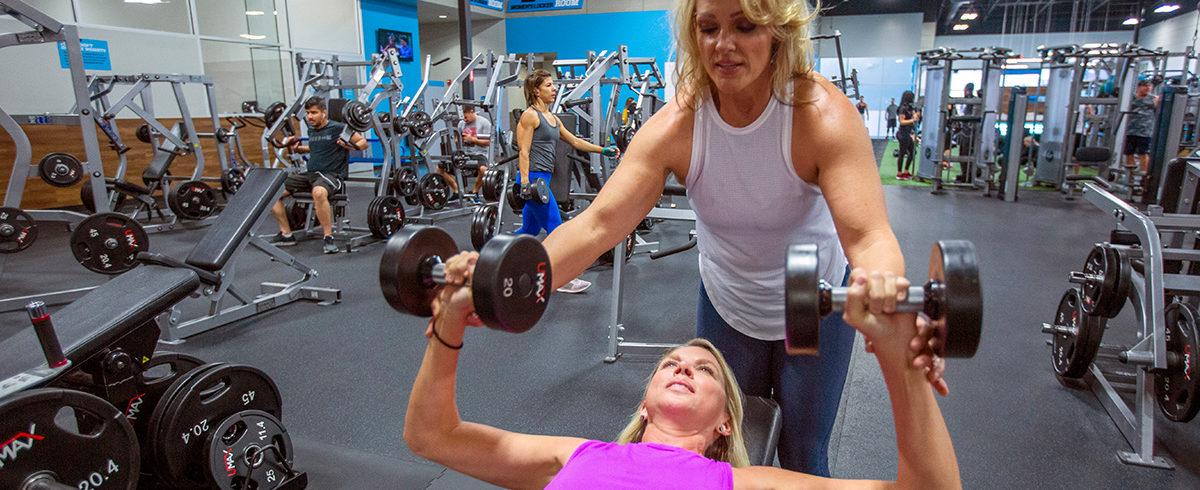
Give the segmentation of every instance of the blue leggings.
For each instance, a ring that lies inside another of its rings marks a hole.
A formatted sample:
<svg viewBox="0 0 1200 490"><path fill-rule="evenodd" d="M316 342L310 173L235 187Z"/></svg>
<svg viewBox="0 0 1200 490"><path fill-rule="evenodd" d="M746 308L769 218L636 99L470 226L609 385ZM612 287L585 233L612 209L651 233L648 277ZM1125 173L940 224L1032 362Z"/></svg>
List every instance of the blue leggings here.
<svg viewBox="0 0 1200 490"><path fill-rule="evenodd" d="M782 468L826 477L830 476L828 457L828 446L847 374L856 331L844 322L841 315L836 312L823 318L820 327L819 357L786 355L784 340L762 341L745 335L731 327L718 313L709 300L702 282L699 294L697 336L708 339L720 350L733 371L744 394L774 399L782 409L782 428L778 445L778 457Z"/></svg>
<svg viewBox="0 0 1200 490"><path fill-rule="evenodd" d="M526 201L522 211L522 226L514 233L537 236L544 228L548 234L553 232L562 222L560 211L553 193L547 184L549 195L549 201L545 204L532 200ZM551 172L529 172L531 182L541 177L548 184L551 180ZM521 185L521 179L518 172L517 183Z"/></svg>

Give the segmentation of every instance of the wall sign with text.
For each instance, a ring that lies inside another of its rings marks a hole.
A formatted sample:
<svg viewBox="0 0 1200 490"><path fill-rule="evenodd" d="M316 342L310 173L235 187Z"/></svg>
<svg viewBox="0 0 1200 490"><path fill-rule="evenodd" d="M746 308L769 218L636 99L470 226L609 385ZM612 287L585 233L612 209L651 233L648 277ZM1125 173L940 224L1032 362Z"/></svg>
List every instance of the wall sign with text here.
<svg viewBox="0 0 1200 490"><path fill-rule="evenodd" d="M568 10L581 9L583 6L583 0L509 0L508 7L508 12L526 12L556 10Z"/></svg>
<svg viewBox="0 0 1200 490"><path fill-rule="evenodd" d="M85 70L112 70L111 60L108 42L104 40L84 39L80 40L82 58ZM69 68L69 63L67 51L64 42L60 41L57 43L61 69Z"/></svg>
<svg viewBox="0 0 1200 490"><path fill-rule="evenodd" d="M499 11L504 11L504 0L470 0L470 3L481 7Z"/></svg>

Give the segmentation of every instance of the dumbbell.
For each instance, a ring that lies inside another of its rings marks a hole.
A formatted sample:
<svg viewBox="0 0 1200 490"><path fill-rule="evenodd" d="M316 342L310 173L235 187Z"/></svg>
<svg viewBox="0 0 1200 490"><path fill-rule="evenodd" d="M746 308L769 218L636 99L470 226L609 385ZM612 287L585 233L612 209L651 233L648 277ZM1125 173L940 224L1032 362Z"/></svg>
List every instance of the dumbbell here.
<svg viewBox="0 0 1200 490"><path fill-rule="evenodd" d="M928 273L929 281L922 286L909 287L907 299L896 304L896 312L922 312L927 315L939 341L936 354L942 357L972 357L977 349L981 333L982 315L982 298L974 243L963 240L944 240L936 243L932 249ZM819 277L818 249L815 244L793 245L788 249L785 268L785 313L786 349L789 355L816 355L818 351L821 318L833 311L843 309L847 296L847 287L833 287Z"/></svg>
<svg viewBox="0 0 1200 490"><path fill-rule="evenodd" d="M539 241L528 235L499 235L488 241L480 250L470 285L476 313L486 326L517 334L533 327L543 314L551 293L552 278L549 257ZM418 316L427 317L432 315L432 301L437 293L437 287L446 284L444 262L459 251L451 235L440 228L429 226L409 226L396 231L387 242L380 265L379 277L382 291L389 304L396 310Z"/></svg>
<svg viewBox="0 0 1200 490"><path fill-rule="evenodd" d="M540 203L545 204L549 202L549 192L548 185L544 179L539 178L533 180L531 185L527 187L518 183L514 185L514 191L524 200L535 200Z"/></svg>

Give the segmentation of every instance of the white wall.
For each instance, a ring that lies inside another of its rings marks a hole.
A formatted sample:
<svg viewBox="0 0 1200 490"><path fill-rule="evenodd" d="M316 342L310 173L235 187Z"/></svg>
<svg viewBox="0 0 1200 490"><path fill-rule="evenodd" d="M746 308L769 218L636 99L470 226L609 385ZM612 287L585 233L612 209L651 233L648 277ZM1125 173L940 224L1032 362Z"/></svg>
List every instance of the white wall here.
<svg viewBox="0 0 1200 490"><path fill-rule="evenodd" d="M836 30L842 33L842 51L844 57L870 57L913 56L920 48L923 29L921 13L903 14L822 17L818 19L816 34L831 34ZM834 44L830 41L822 41L819 46L819 57L835 57Z"/></svg>
<svg viewBox="0 0 1200 490"><path fill-rule="evenodd" d="M421 23L419 29L424 53L431 55L434 62L449 56L449 61L430 69L430 80L446 80L454 78L461 70L458 24L457 22L438 22L436 23ZM474 18L472 24L472 53L476 55L490 50L498 54L506 54L506 25L503 21ZM479 80L479 85L484 82Z"/></svg>
<svg viewBox="0 0 1200 490"><path fill-rule="evenodd" d="M359 14L360 8L357 0L288 0L287 7L291 29L291 43L294 48L361 54L363 49L363 36Z"/></svg>
<svg viewBox="0 0 1200 490"><path fill-rule="evenodd" d="M73 103L69 71L60 67L56 43L11 47L0 50L0 66L6 66L0 73L0 107L11 114L25 114L68 111ZM123 30L80 27L81 38L108 40L113 72L97 72L103 74L173 73L198 74L203 72L196 43L190 36L139 32ZM164 117L177 117L179 113L168 85L156 86L153 93L156 113ZM185 89L190 110L197 115L206 115L208 111L203 89L198 86ZM0 18L0 32L27 31L27 26L9 18ZM120 90L111 95L114 101L126 91Z"/></svg>
<svg viewBox="0 0 1200 490"><path fill-rule="evenodd" d="M1006 47L1025 57L1038 57L1036 48L1041 45L1052 46L1093 43L1124 43L1132 41L1132 31L1103 31L1105 32L1045 33L1014 34L1004 35L992 34L970 35L949 35L937 36L934 40L934 47L942 47L964 49L989 46Z"/></svg>
<svg viewBox="0 0 1200 490"><path fill-rule="evenodd" d="M1139 44L1152 48L1162 47L1172 52L1184 52L1188 46L1194 44L1193 35L1195 31L1200 13L1193 11L1193 12L1175 17L1165 21L1149 25L1141 30L1139 38Z"/></svg>

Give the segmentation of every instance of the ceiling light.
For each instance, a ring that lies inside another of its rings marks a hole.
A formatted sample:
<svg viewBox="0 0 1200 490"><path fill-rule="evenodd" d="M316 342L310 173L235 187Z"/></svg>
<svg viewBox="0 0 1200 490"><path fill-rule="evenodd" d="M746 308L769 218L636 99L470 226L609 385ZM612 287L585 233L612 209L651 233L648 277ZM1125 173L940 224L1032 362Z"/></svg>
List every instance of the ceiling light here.
<svg viewBox="0 0 1200 490"><path fill-rule="evenodd" d="M261 40L266 38L266 36L264 35L242 34L240 34L239 37L250 40Z"/></svg>
<svg viewBox="0 0 1200 490"><path fill-rule="evenodd" d="M140 4L145 4L149 5L158 4L168 3L168 0L124 0L125 3Z"/></svg>
<svg viewBox="0 0 1200 490"><path fill-rule="evenodd" d="M1174 1L1166 0L1161 2L1152 10L1156 13L1169 13L1180 9L1180 5Z"/></svg>
<svg viewBox="0 0 1200 490"><path fill-rule="evenodd" d="M1132 16L1124 20L1122 24L1127 26L1131 26L1139 24L1140 20L1136 17Z"/></svg>
<svg viewBox="0 0 1200 490"><path fill-rule="evenodd" d="M977 19L979 14L976 12L965 12L960 16L960 20L968 21Z"/></svg>
<svg viewBox="0 0 1200 490"><path fill-rule="evenodd" d="M956 31L963 31L969 28L968 24L959 23L961 24L957 24L953 25L953 30Z"/></svg>
<svg viewBox="0 0 1200 490"><path fill-rule="evenodd" d="M441 19L445 19L449 16L445 15L438 15L438 18Z"/></svg>
<svg viewBox="0 0 1200 490"><path fill-rule="evenodd" d="M249 10L245 12L245 15L250 16L260 16L265 15L265 12L260 10Z"/></svg>
<svg viewBox="0 0 1200 490"><path fill-rule="evenodd" d="M1038 58L1010 58L1006 60L1006 63L1012 65L1012 64L1031 63L1039 62L1042 60Z"/></svg>
<svg viewBox="0 0 1200 490"><path fill-rule="evenodd" d="M1030 65L1024 64L1010 64L1005 68L1010 69L1028 69Z"/></svg>
<svg viewBox="0 0 1200 490"><path fill-rule="evenodd" d="M905 62L906 60L902 58L899 58L895 60L895 63L900 64Z"/></svg>

